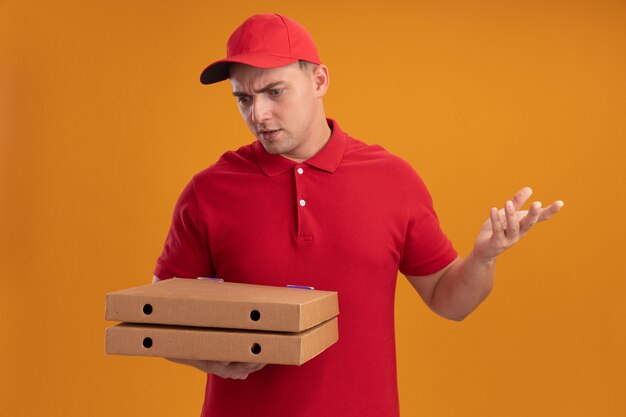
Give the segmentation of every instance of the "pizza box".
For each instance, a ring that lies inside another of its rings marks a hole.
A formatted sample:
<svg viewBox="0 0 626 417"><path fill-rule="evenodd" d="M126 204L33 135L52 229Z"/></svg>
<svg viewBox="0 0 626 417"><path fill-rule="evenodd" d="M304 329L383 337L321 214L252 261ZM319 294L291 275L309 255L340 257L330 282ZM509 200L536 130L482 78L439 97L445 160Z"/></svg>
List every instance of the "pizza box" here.
<svg viewBox="0 0 626 417"><path fill-rule="evenodd" d="M150 356L177 359L208 360L235 362L252 362L273 364L300 365L316 356L338 340L338 319L334 317L302 332L282 332L239 330L146 324L123 323L107 328L105 338L105 353L111 355Z"/></svg>
<svg viewBox="0 0 626 417"><path fill-rule="evenodd" d="M204 279L173 278L146 285L108 293L106 297L105 320L135 323L255 330L264 331L301 332L339 315L337 292L228 282Z"/></svg>

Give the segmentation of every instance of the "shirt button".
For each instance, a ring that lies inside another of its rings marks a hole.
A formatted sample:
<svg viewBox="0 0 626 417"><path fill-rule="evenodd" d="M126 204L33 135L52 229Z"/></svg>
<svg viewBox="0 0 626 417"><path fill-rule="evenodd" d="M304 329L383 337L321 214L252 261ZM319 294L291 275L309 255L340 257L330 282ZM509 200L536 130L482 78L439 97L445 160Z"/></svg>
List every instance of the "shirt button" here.
<svg viewBox="0 0 626 417"><path fill-rule="evenodd" d="M297 171L298 174L303 174L304 170L302 168L298 168Z"/></svg>
<svg viewBox="0 0 626 417"><path fill-rule="evenodd" d="M299 201L300 206L304 207L306 205L306 201L302 199L302 200Z"/></svg>

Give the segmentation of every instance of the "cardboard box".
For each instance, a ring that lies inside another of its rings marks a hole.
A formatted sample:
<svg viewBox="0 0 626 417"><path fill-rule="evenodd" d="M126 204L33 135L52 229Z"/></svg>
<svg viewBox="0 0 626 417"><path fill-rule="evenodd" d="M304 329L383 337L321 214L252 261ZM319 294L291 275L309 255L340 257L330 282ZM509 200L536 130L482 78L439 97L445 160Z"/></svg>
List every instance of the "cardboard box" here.
<svg viewBox="0 0 626 417"><path fill-rule="evenodd" d="M313 358L338 340L337 318L336 317L302 332L288 333L217 329L146 324L123 323L106 329L106 353L116 355L131 355L186 359L200 359L226 361L267 363L274 364L299 365Z"/></svg>
<svg viewBox="0 0 626 417"><path fill-rule="evenodd" d="M298 332L311 328L338 315L338 298L336 292L223 282L200 279L186 279L174 278L156 283L114 292L106 294L106 311L105 316L107 320L137 323L148 323L172 325L271 331Z"/></svg>

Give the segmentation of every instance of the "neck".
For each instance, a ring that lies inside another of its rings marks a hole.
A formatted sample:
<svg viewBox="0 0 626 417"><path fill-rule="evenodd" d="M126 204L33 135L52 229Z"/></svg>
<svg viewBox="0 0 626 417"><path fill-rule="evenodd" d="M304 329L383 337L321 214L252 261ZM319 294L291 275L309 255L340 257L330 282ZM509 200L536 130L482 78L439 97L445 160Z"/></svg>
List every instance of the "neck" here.
<svg viewBox="0 0 626 417"><path fill-rule="evenodd" d="M283 154L282 156L295 162L301 163L311 158L321 150L328 142L332 133L325 116L323 112L312 124L309 134L309 139L303 147L294 151L292 154Z"/></svg>

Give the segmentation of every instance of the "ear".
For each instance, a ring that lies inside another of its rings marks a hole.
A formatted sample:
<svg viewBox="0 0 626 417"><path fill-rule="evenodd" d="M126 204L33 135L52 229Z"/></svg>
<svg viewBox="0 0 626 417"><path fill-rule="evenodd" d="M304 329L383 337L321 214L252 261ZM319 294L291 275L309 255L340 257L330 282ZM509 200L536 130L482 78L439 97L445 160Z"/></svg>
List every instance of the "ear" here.
<svg viewBox="0 0 626 417"><path fill-rule="evenodd" d="M323 64L320 64L313 68L312 77L314 84L315 93L316 97L323 97L326 93L328 89L330 80L329 76L329 72L327 66Z"/></svg>

